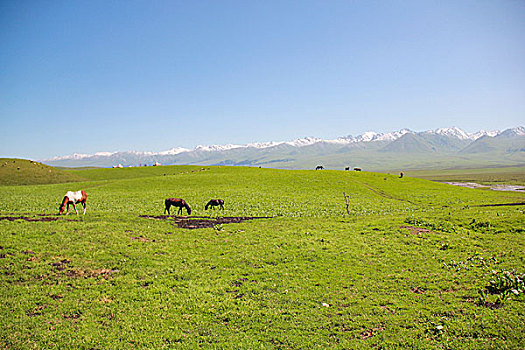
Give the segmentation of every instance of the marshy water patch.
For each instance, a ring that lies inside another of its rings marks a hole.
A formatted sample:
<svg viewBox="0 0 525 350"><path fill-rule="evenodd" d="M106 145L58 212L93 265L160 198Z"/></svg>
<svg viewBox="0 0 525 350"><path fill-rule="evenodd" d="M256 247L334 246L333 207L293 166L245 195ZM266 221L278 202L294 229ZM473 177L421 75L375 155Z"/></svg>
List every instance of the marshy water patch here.
<svg viewBox="0 0 525 350"><path fill-rule="evenodd" d="M510 191L525 192L525 186L515 185L497 184L499 185L485 185L473 182L443 182L443 183L455 186L464 187L474 189L487 189L499 191Z"/></svg>

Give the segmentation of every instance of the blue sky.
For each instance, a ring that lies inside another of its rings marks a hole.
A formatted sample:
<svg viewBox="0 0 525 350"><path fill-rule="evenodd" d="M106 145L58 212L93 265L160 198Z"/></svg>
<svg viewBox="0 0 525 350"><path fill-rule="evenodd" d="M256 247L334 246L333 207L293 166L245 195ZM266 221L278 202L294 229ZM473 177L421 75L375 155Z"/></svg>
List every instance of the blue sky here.
<svg viewBox="0 0 525 350"><path fill-rule="evenodd" d="M407 128L417 131L453 126L469 131L503 129L525 124L525 1L282 1L26 1L0 1L0 156L40 159L61 155L102 151L159 151L177 147L191 148L200 144L247 143L257 141L282 141L307 136L331 138L368 131L385 132Z"/></svg>

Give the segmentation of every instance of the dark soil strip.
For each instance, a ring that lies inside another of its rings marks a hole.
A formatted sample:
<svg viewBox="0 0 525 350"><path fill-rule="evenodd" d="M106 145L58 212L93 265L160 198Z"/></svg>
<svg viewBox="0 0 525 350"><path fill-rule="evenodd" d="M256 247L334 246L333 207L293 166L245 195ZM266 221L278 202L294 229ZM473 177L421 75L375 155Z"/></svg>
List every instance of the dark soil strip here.
<svg viewBox="0 0 525 350"><path fill-rule="evenodd" d="M508 206L521 206L525 205L525 202L515 202L517 203L512 203L494 204L477 205L473 205L470 207L491 207Z"/></svg>
<svg viewBox="0 0 525 350"><path fill-rule="evenodd" d="M32 218L24 216L2 216L1 218L0 216L0 221L3 220L15 221L16 220L24 220L30 222L42 222L55 221L59 219L58 217L46 217Z"/></svg>
<svg viewBox="0 0 525 350"><path fill-rule="evenodd" d="M238 223L248 220L259 219L268 219L272 217L220 217L214 218L201 216L187 217L180 217L164 215L155 216L143 215L138 216L143 218L163 220L167 220L173 218L175 223L181 228L192 229L211 228L217 225L223 224Z"/></svg>
<svg viewBox="0 0 525 350"><path fill-rule="evenodd" d="M56 221L60 219L61 218L53 214L36 214L37 217L19 216L0 216L0 221L5 220L12 221L10 222L17 220L24 220L28 222L45 222ZM76 221L74 220L68 219L67 221Z"/></svg>

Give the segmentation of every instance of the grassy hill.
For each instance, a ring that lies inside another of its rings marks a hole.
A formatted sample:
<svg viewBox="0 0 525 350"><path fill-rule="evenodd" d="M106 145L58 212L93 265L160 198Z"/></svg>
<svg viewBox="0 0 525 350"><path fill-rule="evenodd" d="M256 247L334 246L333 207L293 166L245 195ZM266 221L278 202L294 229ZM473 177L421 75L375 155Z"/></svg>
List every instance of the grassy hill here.
<svg viewBox="0 0 525 350"><path fill-rule="evenodd" d="M80 181L84 180L81 176L75 175L38 162L20 159L0 158L0 186L9 185L27 185L46 184L70 182Z"/></svg>
<svg viewBox="0 0 525 350"><path fill-rule="evenodd" d="M33 348L121 348L354 349L384 348L431 349L522 349L525 323L523 287L517 279L525 270L524 207L525 195L455 187L422 179L377 173L333 171L296 171L238 167L169 167L75 170L66 173L87 179L73 186L88 192L87 215L54 216L62 195L73 187L71 183L0 187L0 348L20 349ZM192 230L180 228L173 217L162 217L166 197L183 197L194 209L189 220L201 220L205 217L268 217L231 224L217 224L212 227ZM224 198L225 211L205 211L204 206L210 198ZM347 213L343 191L350 197ZM512 286L517 294L504 286Z"/></svg>

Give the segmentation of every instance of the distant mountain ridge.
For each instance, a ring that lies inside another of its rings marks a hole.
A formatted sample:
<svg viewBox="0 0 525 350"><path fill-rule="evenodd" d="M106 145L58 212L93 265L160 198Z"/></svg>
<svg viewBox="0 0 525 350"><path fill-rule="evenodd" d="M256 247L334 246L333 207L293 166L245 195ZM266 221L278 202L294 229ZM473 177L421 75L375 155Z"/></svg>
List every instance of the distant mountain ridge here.
<svg viewBox="0 0 525 350"><path fill-rule="evenodd" d="M136 166L158 162L166 164L237 165L288 168L310 168L316 164L324 164L328 168L338 168L358 163L362 167L366 167L372 170L383 170L394 165L403 167L424 168L432 166L427 155L432 155L438 164L444 165L449 158L450 167L457 163L487 165L517 165L525 163L525 128L521 126L501 131L480 131L473 133L468 133L456 127L446 128L417 132L407 129L385 133L378 133L371 131L355 137L350 135L331 140L325 140L314 137L306 137L291 141L250 143L243 145L228 144L222 145L198 145L193 150L177 147L161 152L139 152L135 151L115 152L98 152L92 155L84 154L76 154L41 160L45 164L57 166L96 166L107 167L119 164L126 166Z"/></svg>

